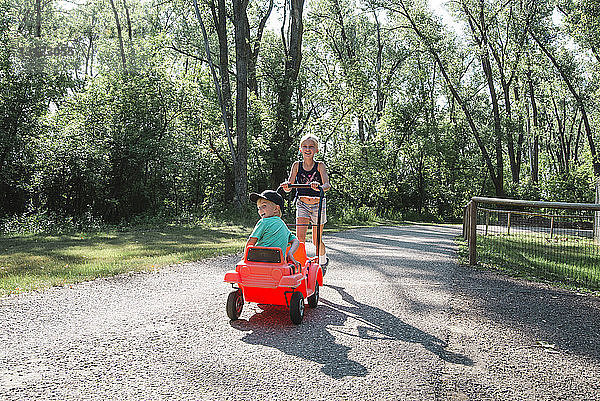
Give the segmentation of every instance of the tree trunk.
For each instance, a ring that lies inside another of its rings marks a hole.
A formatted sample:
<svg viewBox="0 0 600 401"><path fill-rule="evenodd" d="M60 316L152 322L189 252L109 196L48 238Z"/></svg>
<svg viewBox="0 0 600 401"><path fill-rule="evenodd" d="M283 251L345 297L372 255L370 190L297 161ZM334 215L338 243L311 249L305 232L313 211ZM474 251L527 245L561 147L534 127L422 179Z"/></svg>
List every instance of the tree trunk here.
<svg viewBox="0 0 600 401"><path fill-rule="evenodd" d="M89 42L89 43L86 54L85 63L85 78L90 77L92 76L93 48L93 34L91 29L90 27L89 38L88 36ZM89 67L89 75L88 72L88 65Z"/></svg>
<svg viewBox="0 0 600 401"><path fill-rule="evenodd" d="M272 162L271 167L270 182L272 187L275 188L287 177L289 159L288 156L290 151L293 147L294 138L292 136L293 118L291 101L293 93L293 88L296 82L299 72L302 55L301 49L303 32L303 23L302 19L304 0L290 0L291 5L289 37L287 41L283 34L282 38L284 45L286 51L284 75L278 88L278 103L276 113L275 133L273 142L270 153ZM290 44L287 48L284 43Z"/></svg>
<svg viewBox="0 0 600 401"><path fill-rule="evenodd" d="M376 26L377 40L377 50L376 73L376 94L375 117L375 125L380 121L383 111L383 105L382 80L382 63L383 47L381 35L381 27L378 18L377 13L374 8L373 11Z"/></svg>
<svg viewBox="0 0 600 401"><path fill-rule="evenodd" d="M254 47L250 50L250 54L248 70L248 87L251 92L255 94L256 97L258 97L258 84L256 76L256 67L263 33L265 27L273 8L274 2L273 0L269 0L269 5L267 10L260 20L255 41L254 42Z"/></svg>
<svg viewBox="0 0 600 401"><path fill-rule="evenodd" d="M499 186L503 188L503 154L502 147L503 139L498 99L495 88L494 79L488 51L488 46L485 26L486 26L484 10L482 1L479 16L479 22L481 29L481 37L479 41L482 67L485 75L492 105L492 111L494 126L495 141L496 161L496 179L499 183ZM509 143L509 149L514 156L514 151L512 147L512 137ZM476 38L476 32L471 23L474 38Z"/></svg>
<svg viewBox="0 0 600 401"><path fill-rule="evenodd" d="M498 102L492 75L491 65L486 50L482 56L482 64L484 72L486 76L489 91L492 104L492 108L494 125L496 160L496 179L499 183L498 185L503 188L503 167L502 136L502 132L501 125Z"/></svg>
<svg viewBox="0 0 600 401"><path fill-rule="evenodd" d="M217 0L216 6L213 0L208 4L210 5L218 39L219 47L219 67L222 96L229 128L233 127L233 117L232 96L229 72L229 62L227 34L227 12L225 0Z"/></svg>
<svg viewBox="0 0 600 401"><path fill-rule="evenodd" d="M227 12L225 0L217 0L217 4L211 0L209 4L212 14L219 45L219 63L220 81L223 105L225 112L225 118L230 131L233 126L234 128L233 117L232 93L231 89L229 69L229 50L227 34ZM224 194L226 203L230 203L236 198L235 187L235 175L232 171L231 164L224 164L225 172L224 176L225 182L225 189ZM228 137L232 136L234 132L229 132Z"/></svg>
<svg viewBox="0 0 600 401"><path fill-rule="evenodd" d="M217 94L219 103L221 110L221 115L225 130L229 147L234 172L240 175L234 178L234 187L237 189L236 183L240 186L240 193L243 189L241 196L237 196L237 191L234 197L236 206L240 209L246 194L247 179L246 174L246 156L244 153L244 167L238 167L238 158L234 146L229 122L227 116L226 105L223 99L222 89L217 76L215 70L211 55L207 32L204 25L203 20L198 7L197 0L194 0L194 6L196 15L201 27L205 48L206 55ZM225 178L226 195L227 193L227 185L230 181L227 172L229 168L225 167L226 171ZM244 151L247 145L244 143ZM239 178L239 182L235 180Z"/></svg>
<svg viewBox="0 0 600 401"><path fill-rule="evenodd" d="M125 8L127 26L128 32L128 38L131 43L132 40L132 28L130 16L129 9L127 5L126 0L123 0L124 10Z"/></svg>
<svg viewBox="0 0 600 401"><path fill-rule="evenodd" d="M118 15L118 13L114 3L114 0L110 0L111 5L114 15L117 31L120 52L123 70L124 73L128 72L127 71L125 54L122 35L122 30Z"/></svg>
<svg viewBox="0 0 600 401"><path fill-rule="evenodd" d="M561 117L560 112L556 103L554 96L552 96L552 102L555 119L556 120L557 132L558 145L559 149L557 153L557 156L559 164L559 172L562 174L568 174L569 170L568 161L568 155L566 150L565 133L565 119Z"/></svg>
<svg viewBox="0 0 600 401"><path fill-rule="evenodd" d="M519 113L517 127L519 127L518 131L517 142L516 156L515 165L515 171L517 175L515 183L520 182L520 174L522 162L522 156L524 139L523 118L522 113ZM520 101L520 94L517 83L515 83L514 94L515 92L515 101L518 105ZM512 127L512 119L510 116L510 112L506 112L509 113L509 123ZM515 131L512 128L511 131Z"/></svg>
<svg viewBox="0 0 600 401"><path fill-rule="evenodd" d="M531 178L533 183L537 184L539 181L539 136L538 129L539 131L538 117L538 113L537 104L535 98L534 89L532 80L531 75L531 69L528 69L527 73L529 90L530 96L530 100L532 108L533 130L533 142L531 164Z"/></svg>
<svg viewBox="0 0 600 401"><path fill-rule="evenodd" d="M237 162L234 167L235 183L235 203L237 208L240 209L246 204L247 196L247 127L248 105L248 66L250 55L249 41L250 39L250 31L247 13L248 0L233 0L233 7L235 34L236 64L236 123L237 155Z"/></svg>
<svg viewBox="0 0 600 401"><path fill-rule="evenodd" d="M35 0L35 8L36 18L35 33L35 37L40 38L41 36L41 0Z"/></svg>

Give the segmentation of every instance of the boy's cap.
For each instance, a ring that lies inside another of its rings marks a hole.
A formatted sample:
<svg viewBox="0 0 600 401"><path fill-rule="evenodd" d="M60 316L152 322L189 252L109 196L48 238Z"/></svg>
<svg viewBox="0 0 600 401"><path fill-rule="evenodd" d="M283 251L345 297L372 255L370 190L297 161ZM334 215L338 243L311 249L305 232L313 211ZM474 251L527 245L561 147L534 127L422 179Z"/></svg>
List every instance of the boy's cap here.
<svg viewBox="0 0 600 401"><path fill-rule="evenodd" d="M255 202L259 199L264 199L272 202L279 206L282 212L284 208L284 201L281 195L279 195L276 191L270 190L264 190L261 194L255 193L251 193L249 196L250 201Z"/></svg>

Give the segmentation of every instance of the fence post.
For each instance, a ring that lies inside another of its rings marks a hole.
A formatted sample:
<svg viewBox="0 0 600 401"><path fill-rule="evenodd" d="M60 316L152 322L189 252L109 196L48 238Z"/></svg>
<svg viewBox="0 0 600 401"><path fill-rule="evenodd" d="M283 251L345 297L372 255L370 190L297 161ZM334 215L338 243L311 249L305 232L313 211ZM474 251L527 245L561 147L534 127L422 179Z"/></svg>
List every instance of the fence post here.
<svg viewBox="0 0 600 401"><path fill-rule="evenodd" d="M552 216L551 219L550 236L550 238L553 238L554 224L554 216Z"/></svg>
<svg viewBox="0 0 600 401"><path fill-rule="evenodd" d="M507 234L510 235L511 223L511 212L508 212L507 223Z"/></svg>
<svg viewBox="0 0 600 401"><path fill-rule="evenodd" d="M470 206L470 202L464 207L463 214L463 238L466 240L468 240L468 211Z"/></svg>
<svg viewBox="0 0 600 401"><path fill-rule="evenodd" d="M594 214L594 241L596 244L600 244L600 211L595 211ZM596 204L600 203L600 177L596 177L596 183L595 181L596 191L595 202Z"/></svg>
<svg viewBox="0 0 600 401"><path fill-rule="evenodd" d="M488 234L489 218L489 213L487 209L485 212L485 219L486 223L485 234L486 235Z"/></svg>
<svg viewBox="0 0 600 401"><path fill-rule="evenodd" d="M470 204L469 213L469 236L468 240L469 248L469 264L473 266L477 264L477 252L476 248L477 228L477 203L472 200Z"/></svg>

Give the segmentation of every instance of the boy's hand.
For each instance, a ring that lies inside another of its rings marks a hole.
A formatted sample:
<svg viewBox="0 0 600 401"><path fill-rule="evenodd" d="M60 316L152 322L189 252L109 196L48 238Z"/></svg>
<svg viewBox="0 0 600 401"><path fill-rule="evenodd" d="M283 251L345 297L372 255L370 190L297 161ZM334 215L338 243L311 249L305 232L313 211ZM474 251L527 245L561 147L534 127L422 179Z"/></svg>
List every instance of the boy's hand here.
<svg viewBox="0 0 600 401"><path fill-rule="evenodd" d="M280 184L280 185L285 192L289 192L292 190L289 187L290 182L288 181L284 181L284 182Z"/></svg>
<svg viewBox="0 0 600 401"><path fill-rule="evenodd" d="M292 263L296 266L299 266L300 264L299 262L295 260L295 259L292 255L288 255L287 260L288 258L288 262Z"/></svg>

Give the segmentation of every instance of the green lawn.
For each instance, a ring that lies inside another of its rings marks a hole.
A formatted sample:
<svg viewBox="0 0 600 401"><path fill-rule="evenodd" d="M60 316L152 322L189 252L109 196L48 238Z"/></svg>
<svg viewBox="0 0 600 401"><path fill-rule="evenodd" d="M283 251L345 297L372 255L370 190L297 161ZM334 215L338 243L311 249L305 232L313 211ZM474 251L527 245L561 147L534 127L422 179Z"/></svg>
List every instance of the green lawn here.
<svg viewBox="0 0 600 401"><path fill-rule="evenodd" d="M500 235L478 236L477 243L478 261L481 265L507 271L515 275L551 281L556 283L596 290L600 288L600 246L589 239L585 239L573 237L554 237L535 235Z"/></svg>
<svg viewBox="0 0 600 401"><path fill-rule="evenodd" d="M93 279L131 271L149 271L171 264L197 260L216 255L241 252L251 228L242 226L214 226L208 227L167 225L158 229L102 232L104 233L61 235L54 236L44 235L25 235L0 237L0 296Z"/></svg>
<svg viewBox="0 0 600 401"><path fill-rule="evenodd" d="M159 228L135 228L123 231L118 230L95 233L83 233L63 235L22 235L0 236L0 296L74 283L131 271L150 271L172 264L198 260L217 255L241 252L252 229L252 225L234 225L213 222L202 225L186 225L164 224ZM380 221L355 225L328 223L325 234L360 227L387 224L399 224L399 222Z"/></svg>

